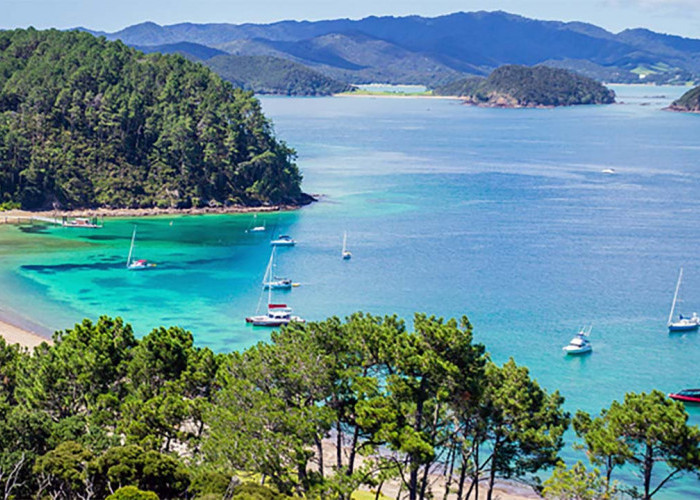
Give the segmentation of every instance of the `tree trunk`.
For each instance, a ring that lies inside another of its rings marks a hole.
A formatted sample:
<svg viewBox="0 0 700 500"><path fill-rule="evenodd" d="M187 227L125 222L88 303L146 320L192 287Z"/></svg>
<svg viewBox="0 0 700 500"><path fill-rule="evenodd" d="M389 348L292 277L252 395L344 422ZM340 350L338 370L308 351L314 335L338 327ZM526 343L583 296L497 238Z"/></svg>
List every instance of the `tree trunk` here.
<svg viewBox="0 0 700 500"><path fill-rule="evenodd" d="M445 490L443 500L447 500L449 493L453 477L455 459L456 455L456 450L457 444L453 443L448 452L448 456L446 462L449 465L446 471L445 486Z"/></svg>
<svg viewBox="0 0 700 500"><path fill-rule="evenodd" d="M319 456L318 460L319 462L319 471L321 479L324 479L324 463L323 448L322 441L317 435L315 439L316 440L317 452Z"/></svg>
<svg viewBox="0 0 700 500"><path fill-rule="evenodd" d="M414 425L414 430L418 433L420 433L422 427L423 413L425 399L424 395L425 391L426 379L427 378L423 377L418 392L418 397L416 413L416 421ZM411 458L409 482L409 500L416 500L418 491L418 480L419 468L414 458Z"/></svg>
<svg viewBox="0 0 700 500"><path fill-rule="evenodd" d="M425 494L427 486L428 479L430 467L429 463L425 467L422 480L420 494L420 499L422 500L425 498Z"/></svg>
<svg viewBox="0 0 700 500"><path fill-rule="evenodd" d="M381 490L383 486L384 482L383 480L379 483L375 497L375 500L379 500L379 499L381 495Z"/></svg>
<svg viewBox="0 0 700 500"><path fill-rule="evenodd" d="M342 462L342 436L341 423L340 418L337 421L337 425L336 448L336 455L337 467L339 471L341 470L343 465Z"/></svg>
<svg viewBox="0 0 700 500"><path fill-rule="evenodd" d="M498 452L499 444L498 438L495 440L491 457L491 466L489 476L489 483L487 495L487 500L492 500L493 488L494 488L496 472L496 464L497 462L496 457Z"/></svg>
<svg viewBox="0 0 700 500"><path fill-rule="evenodd" d="M650 493L651 479L653 464L653 448L649 445L647 445L646 448L643 465L644 489L644 493L643 500L650 500L651 498Z"/></svg>
<svg viewBox="0 0 700 500"><path fill-rule="evenodd" d="M349 461L348 465L347 474L350 475L354 472L354 467L357 451L357 445L359 438L359 427L355 426L350 450Z"/></svg>

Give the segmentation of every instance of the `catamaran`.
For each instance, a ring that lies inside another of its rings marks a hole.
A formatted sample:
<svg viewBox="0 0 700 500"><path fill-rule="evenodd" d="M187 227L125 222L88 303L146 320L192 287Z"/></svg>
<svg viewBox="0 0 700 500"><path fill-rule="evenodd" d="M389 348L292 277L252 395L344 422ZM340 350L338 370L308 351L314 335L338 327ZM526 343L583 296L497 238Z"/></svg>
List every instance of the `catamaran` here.
<svg viewBox="0 0 700 500"><path fill-rule="evenodd" d="M349 260L352 256L351 252L347 250L347 232L344 232L343 241L342 254L342 259L347 260Z"/></svg>
<svg viewBox="0 0 700 500"><path fill-rule="evenodd" d="M686 317L679 313L679 319L674 322L673 320L676 304L679 301L678 296L683 274L683 269L681 266L677 283L675 290L667 325L670 332L674 332L697 331L700 326L700 317L694 312L690 318Z"/></svg>
<svg viewBox="0 0 700 500"><path fill-rule="evenodd" d="M292 289L293 283L291 279L274 276L274 271L275 267L274 260L276 247L273 247L269 261L263 279L263 289Z"/></svg>
<svg viewBox="0 0 700 500"><path fill-rule="evenodd" d="M569 355L574 355L587 353L592 351L592 346L587 337L591 335L592 325L586 331L585 327L581 328L575 337L571 340L567 346L563 347L564 352Z"/></svg>
<svg viewBox="0 0 700 500"><path fill-rule="evenodd" d="M156 264L150 263L144 259L132 259L133 252L135 244L136 230L136 226L134 226L131 243L129 254L127 259L126 268L129 270L143 270L151 268L156 266Z"/></svg>

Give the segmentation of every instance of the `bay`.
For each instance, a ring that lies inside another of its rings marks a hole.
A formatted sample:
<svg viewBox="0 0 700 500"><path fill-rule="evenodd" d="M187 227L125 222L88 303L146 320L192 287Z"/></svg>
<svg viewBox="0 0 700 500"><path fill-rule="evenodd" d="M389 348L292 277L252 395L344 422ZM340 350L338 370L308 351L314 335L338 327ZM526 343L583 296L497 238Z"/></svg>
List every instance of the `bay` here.
<svg viewBox="0 0 700 500"><path fill-rule="evenodd" d="M0 302L2 309L31 320L46 330L64 329L85 317L120 315L133 324L140 337L159 325L178 325L192 330L197 344L221 351L241 349L269 337L269 330L248 327L243 319L267 300L260 287L273 235L288 233L298 240L298 246L279 250L277 272L300 283L300 287L274 295L310 321L361 310L379 314L397 314L409 320L415 311L446 317L468 316L495 361L502 362L510 357L527 366L543 386L563 392L568 408L596 412L630 391L671 391L700 385L695 361L700 357L699 334L668 335L666 322L679 267L684 266L681 312L700 310L700 207L699 116L667 112L660 110L687 89L676 87L613 86L623 104L551 109L486 109L463 106L457 100L416 98L261 98L278 135L297 150L306 192L322 194L319 202L295 212L259 214L255 222L267 225L264 233L245 232L254 221L251 214L109 219L101 230L0 227ZM560 350L583 324L593 324L591 356L566 358ZM138 228L135 256L157 262L155 270L127 272L125 262L134 223ZM682 481L669 496L697 494L697 481ZM344 230L354 258L344 262L340 255ZM689 408L694 422L700 421L700 410Z"/></svg>

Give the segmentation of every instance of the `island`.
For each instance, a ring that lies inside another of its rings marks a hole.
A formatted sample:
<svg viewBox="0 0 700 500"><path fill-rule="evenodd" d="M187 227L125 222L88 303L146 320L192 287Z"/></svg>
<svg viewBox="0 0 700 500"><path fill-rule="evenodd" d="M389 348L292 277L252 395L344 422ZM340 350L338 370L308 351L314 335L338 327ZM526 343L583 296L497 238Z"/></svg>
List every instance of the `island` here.
<svg viewBox="0 0 700 500"><path fill-rule="evenodd" d="M577 74L567 70L542 66L531 67L515 65L506 65L496 69L487 78L479 77L468 77L434 89L433 95L451 96L463 98L465 103L485 107L522 108L567 106L589 104L608 104L616 102L614 92L595 80Z"/></svg>
<svg viewBox="0 0 700 500"><path fill-rule="evenodd" d="M178 55L144 54L117 41L112 42L85 32L29 29L0 32L0 204L5 208L36 210L103 208L120 209L185 209L203 207L298 205L311 201L301 190L301 175L294 161L296 152L274 136L270 121L263 115L259 101L248 91L238 89L215 74L212 70Z"/></svg>
<svg viewBox="0 0 700 500"><path fill-rule="evenodd" d="M700 85L688 91L675 101L667 108L668 110L695 113L700 113Z"/></svg>

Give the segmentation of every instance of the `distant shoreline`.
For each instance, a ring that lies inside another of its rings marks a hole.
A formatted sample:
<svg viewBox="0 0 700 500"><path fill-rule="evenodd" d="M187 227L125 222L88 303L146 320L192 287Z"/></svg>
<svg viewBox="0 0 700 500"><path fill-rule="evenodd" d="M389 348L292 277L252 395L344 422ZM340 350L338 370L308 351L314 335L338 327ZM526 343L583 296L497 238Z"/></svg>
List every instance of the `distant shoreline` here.
<svg viewBox="0 0 700 500"><path fill-rule="evenodd" d="M20 210L12 210L0 212L0 224L13 222L9 219L18 218L45 217L58 218L66 217L70 218L81 217L137 217L171 215L194 215L263 213L298 210L306 205L279 205L252 207L237 205L228 207L208 207L181 209L173 208L113 208L80 209L70 210L42 210L38 211ZM319 196L313 195L314 202Z"/></svg>
<svg viewBox="0 0 700 500"><path fill-rule="evenodd" d="M462 98L453 96L442 96L423 94L397 93L383 92L365 92L363 93L345 93L333 94L332 97L341 97L364 98L401 98L399 99L414 98L423 99L462 100Z"/></svg>

